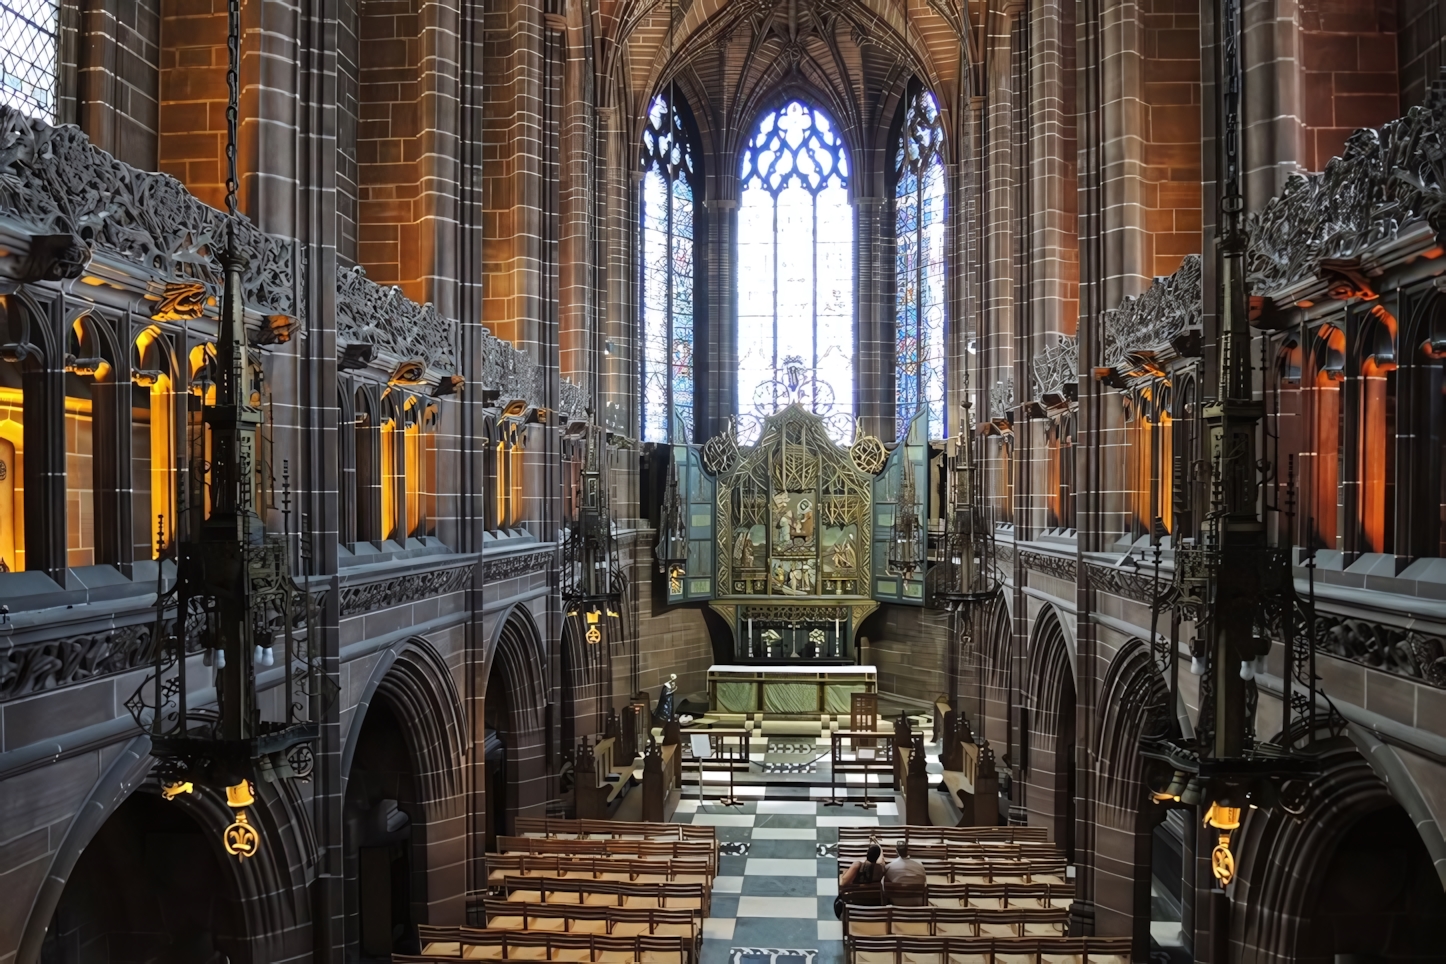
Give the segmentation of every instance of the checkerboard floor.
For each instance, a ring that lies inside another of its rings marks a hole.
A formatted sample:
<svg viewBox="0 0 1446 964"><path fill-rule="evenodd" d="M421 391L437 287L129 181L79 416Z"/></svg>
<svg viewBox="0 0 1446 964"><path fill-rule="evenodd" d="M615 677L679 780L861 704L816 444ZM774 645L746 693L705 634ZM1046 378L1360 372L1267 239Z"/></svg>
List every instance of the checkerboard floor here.
<svg viewBox="0 0 1446 964"><path fill-rule="evenodd" d="M843 960L842 925L833 915L832 903L837 891L836 846L839 826L886 826L901 823L897 804L887 795L871 811L854 806L852 799L843 807L826 807L823 800L809 798L771 786L762 797L728 808L713 800L684 799L673 819L678 822L716 826L720 845L719 874L714 883L711 915L705 922L701 964L840 964Z"/></svg>

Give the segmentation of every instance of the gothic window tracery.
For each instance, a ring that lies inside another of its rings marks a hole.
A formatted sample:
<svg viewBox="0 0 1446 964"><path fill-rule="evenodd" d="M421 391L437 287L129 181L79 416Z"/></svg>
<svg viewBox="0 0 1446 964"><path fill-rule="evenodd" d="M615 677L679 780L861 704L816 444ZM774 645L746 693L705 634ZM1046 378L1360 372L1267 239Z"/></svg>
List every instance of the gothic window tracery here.
<svg viewBox="0 0 1446 964"><path fill-rule="evenodd" d="M947 437L945 398L945 172L942 155L943 141L942 121L933 94L921 89L909 101L894 158L896 270L895 334L897 361L895 389L896 437L903 438L912 419L921 409L926 410L930 437Z"/></svg>
<svg viewBox="0 0 1446 964"><path fill-rule="evenodd" d="M840 442L852 436L854 404L854 221L849 199L849 164L843 142L833 121L821 110L794 99L784 106L764 113L744 147L741 165L742 196L739 210L737 291L738 319L738 370L736 383L740 442L756 441L765 417L795 400L825 418L831 438Z"/></svg>
<svg viewBox="0 0 1446 964"><path fill-rule="evenodd" d="M643 440L653 442L690 441L694 419L694 302L694 156L674 97L661 93L652 101L643 134L642 165L644 170L641 207L642 245L642 342L640 375ZM688 438L671 439L676 414Z"/></svg>

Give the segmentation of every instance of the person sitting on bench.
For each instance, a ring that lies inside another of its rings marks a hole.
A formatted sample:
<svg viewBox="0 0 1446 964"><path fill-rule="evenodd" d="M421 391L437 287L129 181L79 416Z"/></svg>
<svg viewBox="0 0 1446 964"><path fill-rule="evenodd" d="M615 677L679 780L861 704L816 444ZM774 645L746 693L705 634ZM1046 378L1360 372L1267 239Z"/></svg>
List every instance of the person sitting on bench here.
<svg viewBox="0 0 1446 964"><path fill-rule="evenodd" d="M880 846L872 843L868 848L865 861L856 861L840 875L839 885L841 889L857 883L862 884L871 884L880 882L884 878L885 869L879 862L882 852Z"/></svg>

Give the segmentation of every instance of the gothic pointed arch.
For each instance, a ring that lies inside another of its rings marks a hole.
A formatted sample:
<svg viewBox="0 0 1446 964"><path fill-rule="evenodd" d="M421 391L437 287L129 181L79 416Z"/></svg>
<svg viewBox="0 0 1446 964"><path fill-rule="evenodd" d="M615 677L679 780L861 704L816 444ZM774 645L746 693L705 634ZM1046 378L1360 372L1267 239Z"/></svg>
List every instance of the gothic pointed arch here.
<svg viewBox="0 0 1446 964"><path fill-rule="evenodd" d="M892 147L891 175L893 182L895 267L894 344L896 355L894 398L896 437L903 438L911 421L921 410L926 412L930 438L944 438L950 435L945 405L947 313L946 255L947 243L947 185L943 118L934 94L920 85L910 85L915 88L902 105L903 115L899 133Z"/></svg>
<svg viewBox="0 0 1446 964"><path fill-rule="evenodd" d="M1027 734L1021 734L1021 746L1028 745L1028 758L1021 760L1029 786L1026 799L1032 822L1051 828L1053 840L1068 852L1073 850L1074 801L1076 796L1075 775L1075 712L1076 704L1075 671L1065 636L1064 624L1057 609L1049 604L1036 618L1029 649L1028 678L1026 684Z"/></svg>
<svg viewBox="0 0 1446 964"><path fill-rule="evenodd" d="M803 96L789 96L781 105L763 108L749 128L739 156L738 262L736 280L738 367L735 383L741 440L753 442L761 430L763 418L796 401L827 419L830 434L838 440L850 437L855 409L855 314L854 218L850 200L851 161L841 129L827 110Z"/></svg>
<svg viewBox="0 0 1446 964"><path fill-rule="evenodd" d="M1232 888L1231 955L1242 962L1328 961L1352 950L1332 943L1344 932L1347 939L1364 938L1371 952L1399 952L1404 960L1414 949L1397 944L1403 936L1439 946L1446 933L1446 896L1417 823L1348 736L1331 739L1322 759L1322 773L1312 781L1304 811L1295 817L1278 808L1250 811L1236 840L1240 871ZM1382 918L1398 918L1385 934L1378 930ZM1348 895L1340 886L1349 880Z"/></svg>

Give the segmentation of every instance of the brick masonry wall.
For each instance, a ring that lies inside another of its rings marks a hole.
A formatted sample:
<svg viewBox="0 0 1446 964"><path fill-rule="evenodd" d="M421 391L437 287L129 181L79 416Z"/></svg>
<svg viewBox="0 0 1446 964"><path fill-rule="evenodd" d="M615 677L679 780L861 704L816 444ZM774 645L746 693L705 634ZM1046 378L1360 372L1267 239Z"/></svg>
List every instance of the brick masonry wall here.
<svg viewBox="0 0 1446 964"><path fill-rule="evenodd" d="M1331 157L1340 153L1346 139L1355 128L1379 125L1400 115L1400 86L1397 69L1396 10L1391 0L1320 0L1302 5L1300 20L1301 77L1305 145L1302 161L1309 170L1320 171Z"/></svg>

